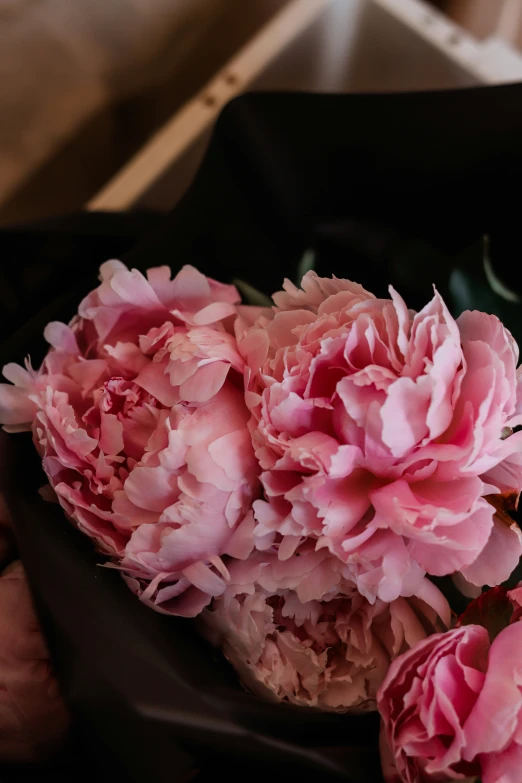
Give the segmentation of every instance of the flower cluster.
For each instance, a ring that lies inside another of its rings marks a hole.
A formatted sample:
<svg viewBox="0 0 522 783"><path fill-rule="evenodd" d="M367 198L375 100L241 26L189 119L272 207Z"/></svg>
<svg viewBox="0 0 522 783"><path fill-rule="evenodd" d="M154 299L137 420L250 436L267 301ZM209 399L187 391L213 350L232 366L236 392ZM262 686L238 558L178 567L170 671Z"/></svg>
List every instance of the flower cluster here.
<svg viewBox="0 0 522 783"><path fill-rule="evenodd" d="M521 677L514 654L520 629L519 592L493 594L505 607L497 637L491 640L478 606L453 629L449 605L430 577L452 576L468 592L508 580L522 555L522 534L507 512L516 507L522 484L522 398L517 344L495 316L467 311L455 321L438 292L419 313L412 312L392 287L389 299L378 299L353 282L306 273L299 289L287 280L270 309L242 305L237 290L185 266L172 280L168 267L149 269L146 276L113 260L101 267L101 284L83 300L71 324L51 323L44 333L51 347L39 371L8 364L3 373L12 384L0 386L0 422L10 431L31 429L51 487L70 520L88 535L141 599L159 612L198 618L202 630L230 659L247 688L271 699L335 711L379 709L383 718L382 755L390 777L410 782L482 776L485 783L520 781L510 773L522 759ZM510 709L495 713L491 703L497 690Z"/></svg>

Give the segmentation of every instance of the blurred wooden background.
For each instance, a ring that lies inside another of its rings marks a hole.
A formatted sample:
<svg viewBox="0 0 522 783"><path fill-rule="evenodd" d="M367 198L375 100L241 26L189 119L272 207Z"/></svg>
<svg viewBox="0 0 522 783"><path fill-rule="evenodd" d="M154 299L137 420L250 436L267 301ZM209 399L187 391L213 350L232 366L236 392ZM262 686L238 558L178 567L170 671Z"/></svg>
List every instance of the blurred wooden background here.
<svg viewBox="0 0 522 783"><path fill-rule="evenodd" d="M477 38L482 39L491 35L494 30L510 43L517 47L522 47L522 0L435 0L436 5Z"/></svg>
<svg viewBox="0 0 522 783"><path fill-rule="evenodd" d="M190 97L288 0L109 0L0 0L0 221L2 225L80 208L174 111Z"/></svg>
<svg viewBox="0 0 522 783"><path fill-rule="evenodd" d="M191 97L289 0L0 0L0 226L80 209L171 115ZM478 38L484 38L496 30L515 46L522 46L522 0L431 0L431 2Z"/></svg>

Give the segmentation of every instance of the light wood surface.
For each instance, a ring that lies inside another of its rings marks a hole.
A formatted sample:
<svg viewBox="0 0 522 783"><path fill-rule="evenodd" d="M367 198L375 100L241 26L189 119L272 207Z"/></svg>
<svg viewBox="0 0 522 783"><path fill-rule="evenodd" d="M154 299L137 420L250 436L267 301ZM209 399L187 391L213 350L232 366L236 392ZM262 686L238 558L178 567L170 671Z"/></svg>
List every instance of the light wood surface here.
<svg viewBox="0 0 522 783"><path fill-rule="evenodd" d="M0 0L0 224L8 224L80 208L180 105L190 98L286 0L105 0Z"/></svg>

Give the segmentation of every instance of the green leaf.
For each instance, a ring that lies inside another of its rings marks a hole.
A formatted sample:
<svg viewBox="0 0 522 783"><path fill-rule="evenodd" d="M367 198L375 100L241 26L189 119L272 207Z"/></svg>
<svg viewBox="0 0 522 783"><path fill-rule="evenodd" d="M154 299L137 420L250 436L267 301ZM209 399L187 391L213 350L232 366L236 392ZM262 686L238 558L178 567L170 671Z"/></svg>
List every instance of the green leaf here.
<svg viewBox="0 0 522 783"><path fill-rule="evenodd" d="M485 235L483 242L483 263L485 275L492 290L499 296L509 302L519 303L522 302L522 297L514 291L511 290L497 275L494 269L491 258L489 236Z"/></svg>
<svg viewBox="0 0 522 783"><path fill-rule="evenodd" d="M300 286L303 278L307 272L314 270L316 262L316 255L314 249L307 249L301 259L298 265L296 275L296 285Z"/></svg>
<svg viewBox="0 0 522 783"><path fill-rule="evenodd" d="M232 281L241 294L247 304L262 307L273 307L273 302L269 297L243 280L237 278Z"/></svg>
<svg viewBox="0 0 522 783"><path fill-rule="evenodd" d="M456 261L455 267L451 273L449 283L449 289L451 300L451 308L453 315L457 316L465 310L479 310L497 316L511 333L519 345L522 345L522 300L517 293L503 283L495 272L495 266L489 254L487 237L467 249Z"/></svg>

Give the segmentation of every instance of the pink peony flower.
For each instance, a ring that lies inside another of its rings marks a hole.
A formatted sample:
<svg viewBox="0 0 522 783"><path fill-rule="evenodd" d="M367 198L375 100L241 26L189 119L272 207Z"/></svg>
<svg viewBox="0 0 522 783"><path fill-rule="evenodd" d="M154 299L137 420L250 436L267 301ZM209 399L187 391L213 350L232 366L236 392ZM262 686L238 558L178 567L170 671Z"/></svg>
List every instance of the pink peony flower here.
<svg viewBox="0 0 522 783"><path fill-rule="evenodd" d="M236 669L245 686L262 697L329 710L374 709L377 690L385 676L391 660L401 652L416 644L439 625L437 611L449 623L449 608L444 598L432 584L426 585L426 598L433 606L418 599L396 599L390 605L378 600L372 605L358 592L354 583L334 577L330 580L327 573L335 566L330 555L306 547L301 555L282 562L274 556L255 555L243 563L237 561L230 567L230 581L226 590L201 616L205 635L221 648ZM308 600L311 584L322 568L321 584L324 591L323 601Z"/></svg>
<svg viewBox="0 0 522 783"><path fill-rule="evenodd" d="M10 364L3 373L15 386L0 386L0 421L9 429L32 429L50 483L64 509L80 529L94 539L100 550L114 557L142 599L168 612L193 615L225 588L222 554L245 552L239 528L257 492L258 470L247 427L248 415L242 389L243 361L238 353L232 330L239 296L235 288L208 279L191 267L184 267L172 281L167 266L149 270L146 277L114 260L101 266L101 285L85 298L71 324L50 323L44 335L52 347L38 373Z"/></svg>
<svg viewBox="0 0 522 783"><path fill-rule="evenodd" d="M301 291L286 280L285 291L274 295L276 307L240 330L239 348L246 361L246 399L252 413L250 427L256 453L261 465L265 499L254 502L256 547L260 550L276 548L281 559L289 558L306 540L330 551L345 564L360 591L372 602L377 597L387 601L414 594L425 573L440 575L458 572L474 584L496 584L508 578L522 554L522 537L517 526L502 524L488 498L496 494L518 497L522 484L522 432L505 437L521 419L517 399L517 345L496 317L477 312L465 312L455 322L438 293L418 315L408 310L400 296L391 288L391 299L379 300L358 285L342 279L321 279L312 271L304 277Z"/></svg>
<svg viewBox="0 0 522 783"><path fill-rule="evenodd" d="M467 615L485 618L488 628L476 624L464 625L446 633L433 635L399 657L392 664L377 697L383 724L381 750L384 777L390 782L400 780L406 783L419 783L480 778L483 783L519 783L522 779L522 663L520 657L522 646L522 625L519 621L521 588L506 594L512 604L505 613L506 596L500 593L480 597ZM499 631L494 609L495 602L500 602L507 624Z"/></svg>

